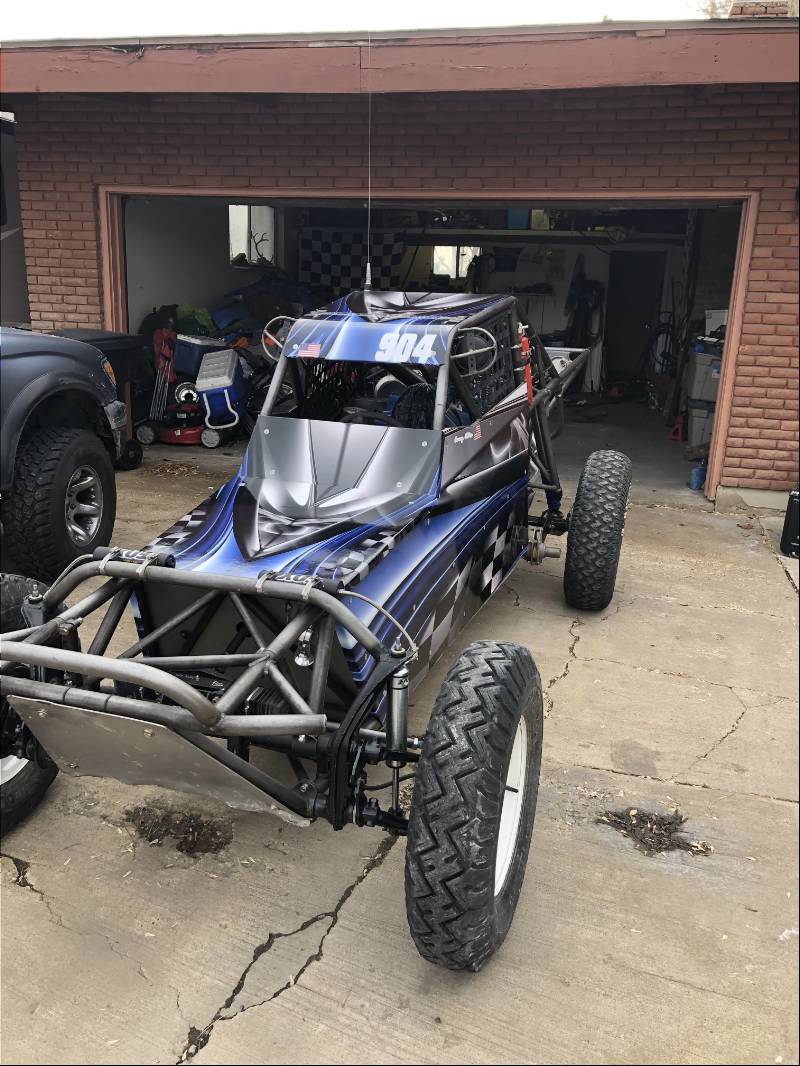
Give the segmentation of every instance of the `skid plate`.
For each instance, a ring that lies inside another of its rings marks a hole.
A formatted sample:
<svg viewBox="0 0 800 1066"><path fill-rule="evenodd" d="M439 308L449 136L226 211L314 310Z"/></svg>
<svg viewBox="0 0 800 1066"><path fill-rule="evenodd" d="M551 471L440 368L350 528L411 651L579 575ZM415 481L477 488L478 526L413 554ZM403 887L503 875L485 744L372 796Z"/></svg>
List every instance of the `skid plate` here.
<svg viewBox="0 0 800 1066"><path fill-rule="evenodd" d="M289 810L268 794L183 736L162 725L98 711L19 696L8 696L9 702L61 770L75 776L108 777L127 784L155 786L200 795L239 810L270 813L298 825L309 825L308 820Z"/></svg>

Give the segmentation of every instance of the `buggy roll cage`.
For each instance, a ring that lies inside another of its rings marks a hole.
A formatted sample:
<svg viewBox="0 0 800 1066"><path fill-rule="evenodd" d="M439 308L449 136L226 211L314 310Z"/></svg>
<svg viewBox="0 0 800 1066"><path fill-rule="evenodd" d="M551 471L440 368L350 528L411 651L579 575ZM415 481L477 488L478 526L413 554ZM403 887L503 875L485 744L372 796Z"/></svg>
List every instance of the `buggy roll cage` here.
<svg viewBox="0 0 800 1066"><path fill-rule="evenodd" d="M337 830L352 821L404 833L407 823L400 810L397 790L398 768L417 759L421 741L407 732L409 665L417 651L405 630L380 604L368 601L392 623L398 639L387 648L342 600L358 594L329 579L283 576L266 570L254 578L176 568L170 553L98 548L92 556L78 557L45 593L29 596L22 608L28 627L4 634L0 640L0 694L16 705L39 701L39 714L47 714L44 704L78 708L168 728L244 778L274 802L271 810L294 821L325 817ZM573 359L560 375L538 337L533 337L529 354L522 343L511 344L515 389L533 378L537 385L528 408L531 461L542 479L531 489L544 489L548 507L541 517L528 516L541 535L566 532L568 521L560 512L562 495L546 415L563 390L584 366L590 351L558 350ZM199 596L114 657L107 652L131 599L142 586L195 589ZM325 699L337 627L349 634L375 661L372 669L336 722L325 714ZM458 337L487 319L485 311L465 320L450 334L446 355L437 372L433 428L442 431L451 384L473 420L481 417L451 349ZM256 649L246 653L190 654L197 635L224 601L228 601ZM393 769L393 805L387 812L363 794L354 770L359 758L384 763ZM287 754L298 780L293 787L253 766L246 758L250 743ZM307 698L292 682L280 665L313 633L314 657ZM178 675L211 668L235 671L234 679L214 701ZM287 713L249 713L253 696L265 684L277 691ZM281 350L261 413L269 415L277 402L290 358ZM81 652L78 637L82 624L102 608L106 609L86 652ZM287 621L270 640L274 622L265 613L266 600L284 603ZM100 578L105 582L67 609L62 604L86 582ZM160 639L177 633L183 641L178 655L160 655ZM303 757L317 762L317 777L311 781L300 761ZM512 297L497 302L496 311L511 311L517 302ZM384 728L370 729L364 725L372 714ZM380 719L375 710L386 701ZM213 738L226 738L227 749Z"/></svg>

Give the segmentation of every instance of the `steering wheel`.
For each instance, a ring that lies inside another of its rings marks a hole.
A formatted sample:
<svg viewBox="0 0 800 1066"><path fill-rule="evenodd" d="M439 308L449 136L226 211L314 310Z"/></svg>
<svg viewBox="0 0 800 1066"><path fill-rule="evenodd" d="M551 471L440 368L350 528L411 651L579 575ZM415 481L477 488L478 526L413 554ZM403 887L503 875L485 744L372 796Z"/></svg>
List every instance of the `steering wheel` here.
<svg viewBox="0 0 800 1066"><path fill-rule="evenodd" d="M361 408L353 407L345 407L339 420L341 423L354 424L374 424L383 425L391 427L402 427L402 423L395 419L378 411L369 411Z"/></svg>

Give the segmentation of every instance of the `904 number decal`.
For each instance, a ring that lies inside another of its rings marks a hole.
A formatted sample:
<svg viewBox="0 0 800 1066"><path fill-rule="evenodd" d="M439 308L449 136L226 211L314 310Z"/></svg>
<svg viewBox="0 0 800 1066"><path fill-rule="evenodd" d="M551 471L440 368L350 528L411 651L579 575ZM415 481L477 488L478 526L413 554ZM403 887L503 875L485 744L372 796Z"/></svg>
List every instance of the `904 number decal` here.
<svg viewBox="0 0 800 1066"><path fill-rule="evenodd" d="M387 332L381 338L375 356L378 361L393 362L412 362L427 363L436 361L435 342L436 338L434 334L426 334L419 336L413 333Z"/></svg>

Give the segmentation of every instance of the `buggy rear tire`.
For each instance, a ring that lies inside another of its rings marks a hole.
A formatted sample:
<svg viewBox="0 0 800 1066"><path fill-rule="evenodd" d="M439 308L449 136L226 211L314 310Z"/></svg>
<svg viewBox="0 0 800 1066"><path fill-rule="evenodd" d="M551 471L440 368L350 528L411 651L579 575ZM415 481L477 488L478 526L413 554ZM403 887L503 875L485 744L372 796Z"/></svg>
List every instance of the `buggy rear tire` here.
<svg viewBox="0 0 800 1066"><path fill-rule="evenodd" d="M110 542L116 515L116 490L113 466L104 444L94 433L82 429L61 427L34 430L22 438L17 450L12 487L4 508L4 531L12 557L28 575L46 581L53 581L73 559Z"/></svg>
<svg viewBox="0 0 800 1066"><path fill-rule="evenodd" d="M512 643L481 641L470 644L451 667L438 694L417 765L408 832L405 872L406 911L411 934L419 953L427 960L452 970L479 970L503 942L511 925L525 873L538 793L543 721L541 680L529 651Z"/></svg>
<svg viewBox="0 0 800 1066"><path fill-rule="evenodd" d="M19 721L4 698L0 703L0 834L4 835L37 807L58 772L56 765L44 767L31 760L17 757L7 748L14 725ZM0 631L6 632L25 627L26 623L22 611L22 602L37 585L35 580L24 576L0 573Z"/></svg>
<svg viewBox="0 0 800 1066"><path fill-rule="evenodd" d="M567 603L580 610L599 611L607 607L613 596L621 549L631 478L631 460L621 452L604 450L591 453L582 471L570 517L564 575L564 593Z"/></svg>

